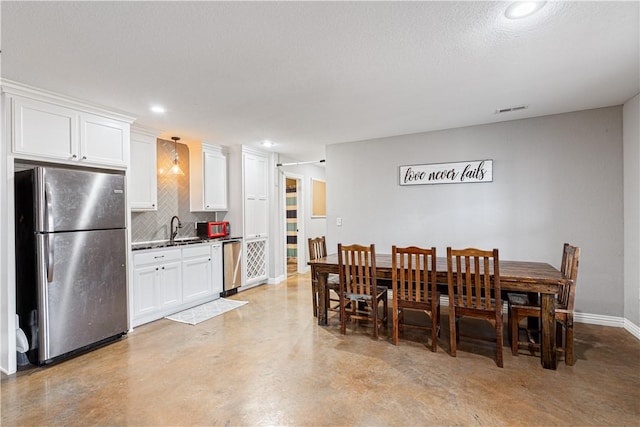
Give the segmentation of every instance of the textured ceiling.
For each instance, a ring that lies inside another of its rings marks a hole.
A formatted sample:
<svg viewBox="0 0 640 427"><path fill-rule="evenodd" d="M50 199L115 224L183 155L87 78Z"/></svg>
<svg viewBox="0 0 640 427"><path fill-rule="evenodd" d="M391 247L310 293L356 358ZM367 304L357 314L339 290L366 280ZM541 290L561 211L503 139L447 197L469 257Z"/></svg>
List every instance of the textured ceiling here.
<svg viewBox="0 0 640 427"><path fill-rule="evenodd" d="M139 118L138 123L162 130L165 137L173 135L220 144L255 144L266 138L279 144L272 149L300 161L323 158L325 144L329 144L523 118L621 104L639 92L639 2L547 2L538 14L521 20L507 20L503 14L508 2L23 2L1 1L1 77L115 108ZM496 116L495 108L527 104L526 110ZM168 111L159 117L149 111L151 104L162 104Z"/></svg>

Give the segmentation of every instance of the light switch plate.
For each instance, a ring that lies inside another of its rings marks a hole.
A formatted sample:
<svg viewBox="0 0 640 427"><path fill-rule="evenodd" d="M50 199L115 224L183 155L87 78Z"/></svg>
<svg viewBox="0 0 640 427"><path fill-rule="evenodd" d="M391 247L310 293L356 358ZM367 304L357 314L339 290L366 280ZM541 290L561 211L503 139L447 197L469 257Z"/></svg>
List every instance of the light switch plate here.
<svg viewBox="0 0 640 427"><path fill-rule="evenodd" d="M338 226L342 226L342 219L341 217L337 217L336 220L336 225Z"/></svg>

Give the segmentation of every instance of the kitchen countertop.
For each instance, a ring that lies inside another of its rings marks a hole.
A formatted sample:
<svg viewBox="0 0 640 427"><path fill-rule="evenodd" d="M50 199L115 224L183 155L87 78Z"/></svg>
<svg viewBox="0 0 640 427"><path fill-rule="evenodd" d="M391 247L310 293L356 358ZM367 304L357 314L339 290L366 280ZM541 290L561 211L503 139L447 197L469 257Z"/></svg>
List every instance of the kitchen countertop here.
<svg viewBox="0 0 640 427"><path fill-rule="evenodd" d="M175 247L195 244L208 243L243 240L241 237L231 237L208 239L197 237L184 237L180 238L176 238L172 244L169 240L150 241L142 242L132 242L131 247L132 251L170 247Z"/></svg>

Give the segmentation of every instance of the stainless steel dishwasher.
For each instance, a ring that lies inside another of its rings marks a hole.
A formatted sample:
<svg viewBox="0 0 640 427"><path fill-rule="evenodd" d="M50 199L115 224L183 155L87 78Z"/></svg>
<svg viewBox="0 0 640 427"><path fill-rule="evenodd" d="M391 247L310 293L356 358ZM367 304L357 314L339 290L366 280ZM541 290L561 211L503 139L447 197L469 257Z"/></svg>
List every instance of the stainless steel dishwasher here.
<svg viewBox="0 0 640 427"><path fill-rule="evenodd" d="M231 239L223 242L223 263L224 267L223 272L223 291L220 295L224 297L237 293L238 287L242 286L242 240Z"/></svg>

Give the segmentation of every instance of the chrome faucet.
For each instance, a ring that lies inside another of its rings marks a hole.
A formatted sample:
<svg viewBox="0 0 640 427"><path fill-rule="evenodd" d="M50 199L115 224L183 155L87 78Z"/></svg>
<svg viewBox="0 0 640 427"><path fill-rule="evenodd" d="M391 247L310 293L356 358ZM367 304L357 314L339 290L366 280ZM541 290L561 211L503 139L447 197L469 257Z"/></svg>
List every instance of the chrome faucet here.
<svg viewBox="0 0 640 427"><path fill-rule="evenodd" d="M183 227L178 216L174 216L171 218L170 229L171 229L170 242L172 245L174 242L174 240L178 233L178 229ZM177 225L174 229L174 220L177 220Z"/></svg>

